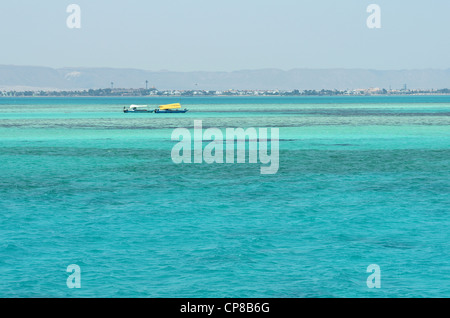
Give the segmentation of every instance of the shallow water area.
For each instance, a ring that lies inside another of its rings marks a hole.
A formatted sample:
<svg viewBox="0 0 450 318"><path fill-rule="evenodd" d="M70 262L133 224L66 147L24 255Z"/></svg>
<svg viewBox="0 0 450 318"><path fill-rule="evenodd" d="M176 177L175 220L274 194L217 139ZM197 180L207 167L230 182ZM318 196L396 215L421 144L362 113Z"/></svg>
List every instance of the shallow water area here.
<svg viewBox="0 0 450 318"><path fill-rule="evenodd" d="M450 198L450 96L383 96L379 97L278 97L151 98L0 98L0 297L450 297ZM277 175L260 175L260 164L174 164L171 155L173 130L179 127L193 129L194 120L202 120L204 129L236 127L280 128L280 165ZM158 105L177 101L190 110L185 114L123 114L122 107L132 104ZM66 267L75 263L82 268L82 289L68 289ZM382 272L382 289L369 289L366 284L369 264L378 264Z"/></svg>

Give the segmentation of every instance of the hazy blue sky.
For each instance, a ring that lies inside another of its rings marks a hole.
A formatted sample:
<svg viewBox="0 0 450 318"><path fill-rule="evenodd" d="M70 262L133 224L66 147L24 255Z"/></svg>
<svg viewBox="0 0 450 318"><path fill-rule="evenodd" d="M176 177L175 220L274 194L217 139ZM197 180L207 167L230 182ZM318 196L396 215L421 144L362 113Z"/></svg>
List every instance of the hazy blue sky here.
<svg viewBox="0 0 450 318"><path fill-rule="evenodd" d="M191 71L195 70L214 71L227 71L247 69L278 68L286 70L296 68L352 68L397 69L450 68L450 0L418 0L303 0L173 0L155 1L133 0L122 1L116 0L45 0L41 1L25 0L0 2L0 64L31 65L58 67L71 66L133 68L153 70ZM66 25L66 7L72 3L80 5L82 10L82 28L78 30L68 29ZM370 3L380 4L382 11L382 29L369 29L366 25L367 14L366 9Z"/></svg>

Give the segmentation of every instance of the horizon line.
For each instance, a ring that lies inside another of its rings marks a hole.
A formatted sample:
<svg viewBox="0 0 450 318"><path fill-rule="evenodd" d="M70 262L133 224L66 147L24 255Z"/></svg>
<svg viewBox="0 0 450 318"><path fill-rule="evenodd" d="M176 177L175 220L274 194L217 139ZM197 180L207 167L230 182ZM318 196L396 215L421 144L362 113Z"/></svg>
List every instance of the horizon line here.
<svg viewBox="0 0 450 318"><path fill-rule="evenodd" d="M377 71L383 72L384 71L420 71L427 70L450 71L450 66L446 68L420 68L386 69L367 68L359 67L352 67L348 68L344 67L315 68L309 67L298 67L289 69L285 69L273 67L258 68L250 69L243 69L227 71L215 70L199 70L185 71L161 69L159 70L151 70L143 68L129 67L96 66L73 66L55 67L51 66L29 65L7 64L0 64L0 67L17 67L44 68L56 70L73 69L104 69L127 70L134 70L158 73L229 73L240 72L265 71L272 70L284 72L288 72L298 70L354 70Z"/></svg>

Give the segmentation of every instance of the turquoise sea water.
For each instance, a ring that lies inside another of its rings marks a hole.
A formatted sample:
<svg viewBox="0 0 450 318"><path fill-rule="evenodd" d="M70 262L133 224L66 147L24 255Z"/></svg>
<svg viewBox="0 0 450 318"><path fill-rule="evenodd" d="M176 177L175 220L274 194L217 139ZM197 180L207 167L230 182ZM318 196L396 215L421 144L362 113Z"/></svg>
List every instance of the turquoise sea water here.
<svg viewBox="0 0 450 318"><path fill-rule="evenodd" d="M152 98L0 98L0 297L450 297L450 96L410 96L406 97L305 97ZM194 120L203 120L203 127L280 128L280 168L276 175L260 175L260 164L173 164L171 133L177 126L192 129ZM158 104L180 102L191 111L185 114L122 114L123 106L134 104ZM66 267L74 263L81 267L82 289L68 289ZM381 267L381 289L369 289L366 284L370 263Z"/></svg>

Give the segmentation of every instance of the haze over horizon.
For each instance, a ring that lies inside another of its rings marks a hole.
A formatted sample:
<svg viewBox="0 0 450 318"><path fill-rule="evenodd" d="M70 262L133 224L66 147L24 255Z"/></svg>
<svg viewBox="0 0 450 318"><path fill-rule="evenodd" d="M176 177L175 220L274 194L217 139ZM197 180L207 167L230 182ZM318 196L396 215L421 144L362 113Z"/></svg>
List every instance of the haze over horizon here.
<svg viewBox="0 0 450 318"><path fill-rule="evenodd" d="M245 70L229 72L191 72L149 71L138 69L116 68L53 68L43 67L0 65L0 90L56 90L63 89L68 90L109 88L112 81L115 88L142 88L146 86L165 89L190 90L194 89L207 90L218 90L239 89L262 90L278 89L282 90L329 89L352 89L376 87L381 88L401 88L405 85L414 89L437 89L450 88L450 69L396 70L383 71L363 69L295 69L287 71L276 69Z"/></svg>
<svg viewBox="0 0 450 318"><path fill-rule="evenodd" d="M235 69L219 71L197 69L199 70L191 70L163 69L149 69L133 67L119 67L111 65L92 67L80 65L76 66L72 66L68 65L59 67L55 67L47 65L16 64L15 64L0 64L0 67L26 67L35 68L66 69L102 69L125 70L136 70L148 72L165 72L188 73L228 73L250 71L258 71L273 70L286 72L298 70L354 70L377 71L415 71L434 70L443 71L450 70L450 66L438 68L438 67L408 68L397 68L385 69L354 67L331 67L327 68L323 67L300 67L286 68L288 69L273 67L251 68Z"/></svg>

